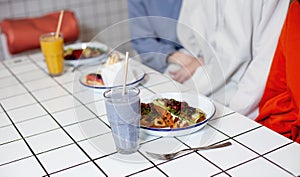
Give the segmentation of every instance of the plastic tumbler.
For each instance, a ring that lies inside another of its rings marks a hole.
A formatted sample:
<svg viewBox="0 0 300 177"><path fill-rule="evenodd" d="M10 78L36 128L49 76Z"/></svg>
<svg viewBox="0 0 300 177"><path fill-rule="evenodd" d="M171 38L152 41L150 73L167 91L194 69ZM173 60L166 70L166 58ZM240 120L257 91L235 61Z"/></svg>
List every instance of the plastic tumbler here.
<svg viewBox="0 0 300 177"><path fill-rule="evenodd" d="M140 100L139 96L140 90L134 87L126 88L126 93L124 96L122 93L122 88L115 88L108 90L104 92L105 102L108 120L110 124L115 144L117 151L122 154L128 154L136 152L139 148L139 140L140 118L141 117L140 110Z"/></svg>

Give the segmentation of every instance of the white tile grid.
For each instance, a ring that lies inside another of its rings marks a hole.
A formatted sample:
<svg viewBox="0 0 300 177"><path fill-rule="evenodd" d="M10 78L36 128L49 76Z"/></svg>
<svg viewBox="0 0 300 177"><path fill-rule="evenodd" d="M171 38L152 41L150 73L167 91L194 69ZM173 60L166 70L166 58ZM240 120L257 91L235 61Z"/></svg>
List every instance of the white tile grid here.
<svg viewBox="0 0 300 177"><path fill-rule="evenodd" d="M23 2L15 2L13 3L12 4L13 12L15 15L20 14L24 14L25 12L25 7Z"/></svg>
<svg viewBox="0 0 300 177"><path fill-rule="evenodd" d="M232 137L245 132L261 126L261 125L244 116L243 116L238 113L234 113L220 118L211 120L208 124L220 131L224 133L226 135ZM234 129L233 127L234 124Z"/></svg>
<svg viewBox="0 0 300 177"><path fill-rule="evenodd" d="M1 113L5 111L3 109L2 106L0 106L0 113ZM0 104L1 105L1 104Z"/></svg>
<svg viewBox="0 0 300 177"><path fill-rule="evenodd" d="M54 130L26 138L26 140L36 155L37 154L38 154L65 146L73 143L72 139L61 129L56 129Z"/></svg>
<svg viewBox="0 0 300 177"><path fill-rule="evenodd" d="M26 106L20 108L7 111L8 114L13 121L15 123L16 123L27 120L33 118L41 116L47 115L47 112L38 104L35 104Z"/></svg>
<svg viewBox="0 0 300 177"><path fill-rule="evenodd" d="M192 153L192 154L178 158L167 163L164 163L160 165L158 165L158 169L159 168L165 172L168 176L187 176L187 175L191 177L206 176L211 176L217 173L221 172L221 170L212 164L202 157L196 154L197 153Z"/></svg>
<svg viewBox="0 0 300 177"><path fill-rule="evenodd" d="M45 1L40 1L40 6L41 10L45 10L44 11L49 9L53 9L53 1L51 0L43 0Z"/></svg>
<svg viewBox="0 0 300 177"><path fill-rule="evenodd" d="M12 60L6 60L3 62L6 66L11 67L16 67L21 66L25 64L25 65L29 63L31 63L31 62L27 56L17 56L19 57L14 57L14 59Z"/></svg>
<svg viewBox="0 0 300 177"><path fill-rule="evenodd" d="M61 126L65 126L77 123L83 121L93 118L97 117L90 111L85 107L83 106L79 106L74 108L73 108L58 112L52 114L55 119Z"/></svg>
<svg viewBox="0 0 300 177"><path fill-rule="evenodd" d="M156 85L147 87L148 88L152 91L158 94L172 92L180 92L178 93L184 92L191 91L190 89L178 83L172 82L174 81L169 81L169 82L158 84L160 85Z"/></svg>
<svg viewBox="0 0 300 177"><path fill-rule="evenodd" d="M88 5L82 6L82 12L84 13L84 17L92 17L94 13L95 12L93 12L89 9L92 9L93 5L94 4L90 4ZM88 25L87 23L86 25ZM83 22L84 24L84 21Z"/></svg>
<svg viewBox="0 0 300 177"><path fill-rule="evenodd" d="M90 103L86 105L89 109L93 111L97 116L102 116L106 114L106 109L104 100L100 100L100 101Z"/></svg>
<svg viewBox="0 0 300 177"><path fill-rule="evenodd" d="M285 154L273 161L274 164L268 162L264 159L259 158L259 160L253 158L259 154L263 155L267 153L268 154L264 156L272 156L269 154L280 154L281 150L286 148L285 146L293 141L286 138L267 128L259 126L256 122L252 122L248 119L244 117L239 117L246 119L243 121L238 121L242 124L234 127L244 128L244 132L240 129L230 130L228 126L233 123L237 113L224 117L227 119L233 119L225 124L222 124L222 121L216 124L217 120L211 124L215 127L220 131L230 136L236 136L234 139L253 152L250 153L248 150L250 161L244 164L241 162L242 165L240 165L232 169L228 166L230 170L228 171L231 175L236 176L242 176L246 174L253 175L257 174L257 170L262 172L263 176L289 176L292 174L298 176L300 173L299 169L297 165L300 157L295 157L285 158L290 154L300 154L299 147L294 149L290 151L285 150L284 152ZM228 169L225 162L221 162L221 166L224 170ZM279 159L283 166L279 165L281 164L275 161ZM265 166L271 169L267 170L264 168L260 169ZM225 159L230 159L230 157L222 157ZM214 163L218 160L214 159L212 160ZM241 155L245 155L245 153L238 153ZM298 146L300 145L296 143L292 143ZM248 128L244 127L247 123ZM252 153L259 153L256 155ZM222 117L220 120L224 120ZM286 146L288 147L291 145ZM217 156L218 154L214 155ZM279 150L276 149L279 148ZM281 162L284 161L284 163Z"/></svg>
<svg viewBox="0 0 300 177"><path fill-rule="evenodd" d="M299 144L295 142L293 143L288 145L275 151L265 155L265 157L281 167L285 169L291 173L296 176L300 176L300 170L299 166L300 162L300 144Z"/></svg>
<svg viewBox="0 0 300 177"><path fill-rule="evenodd" d="M1 103L5 110L9 110L18 108L23 106L30 105L36 103L36 101L29 93L25 93L25 94L15 96L4 99L1 100Z"/></svg>
<svg viewBox="0 0 300 177"><path fill-rule="evenodd" d="M25 87L30 91L34 91L42 89L47 89L45 88L53 87L58 85L52 78L48 77L40 79L27 82L24 83Z"/></svg>
<svg viewBox="0 0 300 177"><path fill-rule="evenodd" d="M53 86L55 87L50 87L48 88L35 91L32 92L32 93L37 100L41 101L45 101L50 99L57 98L59 97L68 95L68 92L66 90L59 86Z"/></svg>
<svg viewBox="0 0 300 177"><path fill-rule="evenodd" d="M0 78L5 78L11 76L11 73L5 68L1 68L0 73Z"/></svg>
<svg viewBox="0 0 300 177"><path fill-rule="evenodd" d="M221 133L213 128L209 126L205 126L204 128L192 134L184 136L177 137L180 141L184 143L190 147L194 148L195 147L205 146L217 143L228 139L229 137Z"/></svg>
<svg viewBox="0 0 300 177"><path fill-rule="evenodd" d="M118 154L118 153L108 156L96 160L96 162L105 173L109 176L124 176L132 174L143 170L147 168L149 168L153 166L149 161L140 154L136 152L136 153L131 154L127 155Z"/></svg>
<svg viewBox="0 0 300 177"><path fill-rule="evenodd" d="M45 132L49 131L60 128L50 115L46 115L44 116L43 116L35 118L15 124L18 129L22 135L22 136L26 138L27 137L39 134Z"/></svg>
<svg viewBox="0 0 300 177"><path fill-rule="evenodd" d="M270 163L270 162L263 158L257 158L242 165L227 171L230 175L235 176L246 176L244 175L251 176L257 176L259 172L259 176L263 176L282 177L290 177L294 176L292 175L280 168L274 164Z"/></svg>
<svg viewBox="0 0 300 177"><path fill-rule="evenodd" d="M1 82L0 88L5 88L5 87L14 85L19 83L18 80L14 79L16 78L12 76L6 76L8 77L6 77L1 78L0 76L0 84ZM3 69L1 68L0 68L1 71Z"/></svg>
<svg viewBox="0 0 300 177"><path fill-rule="evenodd" d="M280 147L292 142L292 140L288 139L283 136L278 136L278 133L275 132L265 127L260 127L249 132L241 135L234 138L236 140L248 147L249 147L254 151L262 155Z"/></svg>
<svg viewBox="0 0 300 177"><path fill-rule="evenodd" d="M110 9L107 9L107 6L105 4L101 3L96 3L93 7L93 9L95 13L94 15L96 16L100 16L103 17L98 19L104 19L105 23L106 21L105 16L106 18L106 12ZM106 22L105 25L106 27Z"/></svg>
<svg viewBox="0 0 300 177"><path fill-rule="evenodd" d="M18 79L22 82L24 83L26 82L42 79L48 77L48 75L44 72L41 70L36 70L32 71L20 74L21 75L17 75Z"/></svg>
<svg viewBox="0 0 300 177"><path fill-rule="evenodd" d="M1 145L0 148L0 152L1 156L0 161L0 166L7 163L11 162L22 159L32 156L32 154L28 148L23 140L19 140L17 141L16 141Z"/></svg>
<svg viewBox="0 0 300 177"><path fill-rule="evenodd" d="M43 165L46 169L48 173L52 173L61 170L83 163L89 162L89 158L74 144L66 146L65 146L48 152L37 155Z"/></svg>
<svg viewBox="0 0 300 177"><path fill-rule="evenodd" d="M141 177L150 176L161 177L165 177L166 175L161 172L161 171L154 167L151 168L146 170L144 170L138 173L132 175L130 176L137 177Z"/></svg>
<svg viewBox="0 0 300 177"><path fill-rule="evenodd" d="M25 7L29 7L30 5L30 10L33 11L39 11L39 2L37 1L25 1Z"/></svg>
<svg viewBox="0 0 300 177"><path fill-rule="evenodd" d="M15 67L10 67L11 71L16 75L18 75L22 74L26 72L30 72L35 70L39 68L35 65L36 64L30 62L29 64L29 62L25 63L25 61L22 65L14 66Z"/></svg>
<svg viewBox="0 0 300 177"><path fill-rule="evenodd" d="M213 175L213 177L231 177L225 173L218 173L220 174Z"/></svg>
<svg viewBox="0 0 300 177"><path fill-rule="evenodd" d="M94 144L91 145L90 140L86 140L87 136L82 136L81 128L68 128L75 125L76 121L71 113L65 113L65 115L69 115L73 118L67 118L67 120L59 121L63 119L64 112L70 109L68 108L62 108L53 104L49 104L51 108L47 110L53 110L57 115L61 114L57 119L62 125L66 125L65 129L92 158L98 158L97 163L107 174L114 175L124 174L125 175L136 173L136 175L145 173L156 174L156 173L164 175L158 170L143 157L136 153L131 156L133 157L118 157L118 154L114 154L113 144L113 140L110 133L108 133L110 130L106 125L104 129L103 134L92 131L88 133L92 139ZM227 136L234 137L236 135L235 140L255 151L258 151L262 153L271 151L267 146L263 148L257 146L257 140L251 138L251 136L254 136L256 131L260 131L263 127L255 129L261 125L249 121L244 117L240 117L235 113L212 121L210 123L212 127L207 126L202 130L188 137L179 137L179 140L191 147L217 142L227 139ZM188 159L192 159L208 167L204 173L208 172L208 174L216 174L220 172L220 170L203 159L204 157L213 162L217 166L223 170L230 169L230 172L239 174L243 174L243 166L250 164L257 159L258 154L256 154L247 148L239 144L232 141L234 145L227 151L233 151L233 153L227 153L222 150L214 152L206 151L208 152L190 153L192 154L182 156L169 162L158 162L146 156L149 160L154 161L155 164L159 164L158 168L162 169L166 174L174 174L171 167L174 165L183 163L184 164L189 162ZM46 166L46 168L49 173L66 168L68 169L54 174L74 173L72 172L81 169L85 165L88 160L84 155L73 159L75 159L74 163L67 160L64 162L57 162L51 154L55 154L57 159L61 159L63 153L59 152L72 147L80 152L81 152L74 144L65 146L63 146L74 142L70 141L58 140L58 145L50 143L40 146L38 142L43 142L47 139L55 139L60 136L64 137L64 131L60 135L50 136L54 138L40 138L40 140L30 141L30 143L33 149L38 152L48 151L38 155L42 160L42 164ZM38 104L27 106L8 111L9 114L14 122L25 121L17 124L17 126L23 124L43 118L44 117L37 117L43 115L43 109L39 108ZM289 169L295 173L292 174L298 174L297 168L294 163L290 163L280 160L281 158L277 157L281 149L267 154L275 164L282 164L283 168ZM21 163L25 157L31 156L32 154L26 152L27 147L23 146L23 150L21 154L15 155L9 155L4 158L4 164L12 160L17 160L17 161L9 164ZM35 134L35 136L26 138L26 140L35 137L41 136L46 136L47 133L54 133L56 125L50 123L50 132L45 128L46 132L42 132L42 129L33 130L34 133L26 132L28 128L20 128L21 134ZM149 150L157 149L162 150L160 139L156 140L152 137L152 141L145 140L146 143L142 145L140 151L144 154L143 150L149 146ZM99 116L105 114L104 104L103 100L86 105ZM7 148L7 146L15 147L14 146L17 142L18 144L23 141L21 140L3 144L0 147L0 152L10 152L12 148ZM119 166L127 166L121 163L132 163L133 158L136 162L128 169L115 170L114 165ZM284 144L290 142L285 139L277 137L271 142L279 147L282 143ZM72 96L67 95L66 98L59 96L57 102L65 102L62 100L73 100ZM245 119L247 120L239 120L240 124L234 126L240 128L232 130L231 124L236 124L238 118ZM108 142L104 147L98 148L98 144L103 141ZM171 138L171 142L175 141L179 147L183 145L175 139ZM143 89L142 94L153 94L146 89ZM299 148L297 147L290 151L296 154ZM233 158L225 156L228 154L236 154ZM86 112L89 117L93 115L88 109ZM203 138L205 134L209 135L211 132L215 136L205 136L208 138ZM96 123L88 123L85 127L89 127ZM172 146L172 144L168 141L163 143ZM272 135L272 131L271 133L266 130L264 133ZM231 169L230 168L239 164L244 164ZM280 171L281 169L275 165L275 169ZM251 160L247 163L243 162L246 159ZM113 155L102 157L113 152ZM98 125L91 129L99 129ZM252 130L244 134L240 134L248 130ZM223 121L221 120L226 118L230 121ZM46 122L50 120L46 118L44 123L47 124ZM225 110L223 114L227 115L227 110ZM28 115L22 113L30 111ZM158 85L156 90L161 91ZM96 168L93 163L91 168ZM47 151L48 150L53 149L53 147L58 149ZM271 163L270 169L274 168ZM99 126L101 130L104 126ZM152 143L157 145L150 146ZM84 115L82 115L84 121L85 119ZM92 120L81 122L82 123L87 122ZM41 123L33 123L37 125ZM216 127L219 131L215 131ZM180 174L179 170L176 174ZM106 117L105 115L100 118ZM199 156L200 153L203 157ZM35 117L39 118L31 119ZM103 120L107 121L107 118ZM244 138L249 136L250 138ZM72 168L68 167L75 166ZM153 142L158 142L157 144ZM60 156L56 154L61 154ZM183 161L188 160L187 162Z"/></svg>
<svg viewBox="0 0 300 177"><path fill-rule="evenodd" d="M139 151L145 155L151 161L156 164L158 164L163 162L166 160L159 160L151 158L146 152L147 151L155 153L159 153L174 152L178 150L189 148L176 139L171 137L168 138L160 138L153 141L146 142L146 143L142 145Z"/></svg>
<svg viewBox="0 0 300 177"><path fill-rule="evenodd" d="M27 92L25 88L20 84L17 84L15 85L3 88L0 88L0 100L3 99L11 97L18 95L23 94Z"/></svg>
<svg viewBox="0 0 300 177"><path fill-rule="evenodd" d="M55 1L54 2L55 8L59 10L62 9L66 9L70 6L69 5L68 1L57 0Z"/></svg>
<svg viewBox="0 0 300 177"><path fill-rule="evenodd" d="M81 105L75 98L69 95L65 95L57 98L45 101L42 101L41 103L45 108L46 109L51 113L52 113L68 109L77 107L77 106Z"/></svg>
<svg viewBox="0 0 300 177"><path fill-rule="evenodd" d="M73 94L73 96L80 100L83 104L87 104L99 101L103 99L104 99L103 94L104 91L101 89L89 89L84 91L78 92Z"/></svg>
<svg viewBox="0 0 300 177"><path fill-rule="evenodd" d="M213 118L212 119L218 118L234 113L234 111L223 105L215 101L213 101L214 104L216 108L216 112Z"/></svg>
<svg viewBox="0 0 300 177"><path fill-rule="evenodd" d="M106 125L100 120L98 118L94 118L94 119L87 120L85 121L70 125L71 126L66 126L65 129L75 140L76 141L80 141L89 138L99 135L104 134L110 132L110 128Z"/></svg>
<svg viewBox="0 0 300 177"><path fill-rule="evenodd" d="M91 177L103 177L105 176L95 165L90 162L89 162L81 165L79 165L57 173L51 174L51 177L64 177L68 176L73 177L84 177L82 176Z"/></svg>
<svg viewBox="0 0 300 177"><path fill-rule="evenodd" d="M54 78L55 80L61 84L63 84L71 82L78 82L79 78L81 77L81 73L77 72L73 72L69 70L71 70L74 68L69 66L65 66L65 73L62 75L55 77Z"/></svg>
<svg viewBox="0 0 300 177"><path fill-rule="evenodd" d="M7 116L5 112L2 112L0 111L0 128L2 128L3 127L11 124L11 122ZM0 110L3 108L1 106Z"/></svg>
<svg viewBox="0 0 300 177"><path fill-rule="evenodd" d="M102 115L104 116L99 116L98 118L107 125L110 126L110 124L108 120L107 115Z"/></svg>
<svg viewBox="0 0 300 177"><path fill-rule="evenodd" d="M111 132L104 134L91 138L85 140L78 143L91 158L94 159L102 157L108 154L111 154L116 152L116 150L113 138ZM103 143L104 142L106 143Z"/></svg>
<svg viewBox="0 0 300 177"><path fill-rule="evenodd" d="M46 64L44 60L43 54L40 52L33 54L29 54L29 58L35 63L39 63L42 62Z"/></svg>
<svg viewBox="0 0 300 177"><path fill-rule="evenodd" d="M84 86L78 82L69 82L64 84L63 83L63 87L68 90L71 94L73 94L88 90L92 90L89 88Z"/></svg>
<svg viewBox="0 0 300 177"><path fill-rule="evenodd" d="M1 177L5 177L20 176L21 173L23 175L21 176L36 177L40 177L46 174L38 162L34 157L30 157L14 162L15 163L10 163L6 165L0 166L0 173Z"/></svg>
<svg viewBox="0 0 300 177"><path fill-rule="evenodd" d="M41 71L48 75L48 72L47 65L43 58L44 57L41 57L43 60L38 60L34 61L41 69ZM40 56L38 55L34 55L34 59Z"/></svg>
<svg viewBox="0 0 300 177"><path fill-rule="evenodd" d="M230 146L217 149L215 149L204 151L198 151L199 155L200 154L207 159L212 162L216 165L223 170L227 170L228 169L236 166L258 157L259 155L255 153L247 148L234 141L231 140L232 145Z"/></svg>
<svg viewBox="0 0 300 177"><path fill-rule="evenodd" d="M16 129L15 129L13 125L8 125L10 126L7 126L0 128L0 145L3 144L13 141L20 140L21 138L21 137L18 133Z"/></svg>
<svg viewBox="0 0 300 177"><path fill-rule="evenodd" d="M0 63L0 70L5 68L3 64L4 63Z"/></svg>
<svg viewBox="0 0 300 177"><path fill-rule="evenodd" d="M8 16L8 15L11 16L10 5L8 3L4 3L0 6L1 16L3 18L4 18ZM4 15L5 13L5 17Z"/></svg>

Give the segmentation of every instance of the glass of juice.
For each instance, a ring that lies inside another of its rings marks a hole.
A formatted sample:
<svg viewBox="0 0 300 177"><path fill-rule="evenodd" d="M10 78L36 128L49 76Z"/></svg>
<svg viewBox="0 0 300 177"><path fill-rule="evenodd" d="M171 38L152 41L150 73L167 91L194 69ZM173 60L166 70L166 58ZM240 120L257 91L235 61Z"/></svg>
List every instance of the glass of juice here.
<svg viewBox="0 0 300 177"><path fill-rule="evenodd" d="M62 34L58 34L60 35L57 37L55 37L55 32L50 32L52 33L47 33L40 36L40 41L41 49L45 59L49 73L49 75L54 76L58 76L62 74L64 70L64 61L63 63L64 57L64 48L63 46L64 42Z"/></svg>
<svg viewBox="0 0 300 177"><path fill-rule="evenodd" d="M141 116L140 111L140 99L139 95L140 91L137 87L128 87L125 94L122 93L123 88L115 88L108 90L104 92L105 103L107 114L108 120L110 124L116 148L119 153L124 154L128 154L136 152L139 148L139 141L140 119Z"/></svg>

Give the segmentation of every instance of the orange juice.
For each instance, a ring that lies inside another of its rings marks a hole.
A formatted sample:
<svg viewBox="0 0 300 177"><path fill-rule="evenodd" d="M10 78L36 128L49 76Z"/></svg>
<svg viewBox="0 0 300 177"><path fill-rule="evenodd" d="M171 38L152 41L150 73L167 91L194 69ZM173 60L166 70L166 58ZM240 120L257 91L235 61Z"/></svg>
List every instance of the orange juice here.
<svg viewBox="0 0 300 177"><path fill-rule="evenodd" d="M63 39L62 35L59 35L59 37L55 38L55 33L47 33L49 34L45 34L40 37L40 41L41 49L45 58L45 59L49 73L52 76L57 76L62 74L64 69L64 62L63 64L64 56Z"/></svg>

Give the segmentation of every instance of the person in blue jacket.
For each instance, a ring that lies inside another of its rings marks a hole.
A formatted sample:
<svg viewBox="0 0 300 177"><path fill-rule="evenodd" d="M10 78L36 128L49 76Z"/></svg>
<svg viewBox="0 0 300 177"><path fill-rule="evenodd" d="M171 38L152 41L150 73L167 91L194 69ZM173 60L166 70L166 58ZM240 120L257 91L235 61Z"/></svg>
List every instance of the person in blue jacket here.
<svg viewBox="0 0 300 177"><path fill-rule="evenodd" d="M128 6L130 22L131 44L140 56L144 64L160 72L164 72L166 69L169 63L174 63L183 67L192 65L190 63L197 62L191 66L196 66L200 64L195 58L190 55L180 51L182 48L177 38L177 32L176 28L182 2L181 0L128 0ZM182 76L184 80L189 78L193 74L192 70L187 72L183 72ZM190 68L184 68L185 71Z"/></svg>

